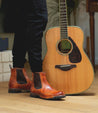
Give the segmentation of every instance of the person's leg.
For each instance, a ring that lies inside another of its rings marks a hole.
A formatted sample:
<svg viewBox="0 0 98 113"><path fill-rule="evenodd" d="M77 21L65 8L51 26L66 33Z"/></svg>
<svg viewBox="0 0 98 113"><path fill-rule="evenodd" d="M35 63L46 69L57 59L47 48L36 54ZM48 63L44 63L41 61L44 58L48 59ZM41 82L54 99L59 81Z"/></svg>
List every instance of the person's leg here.
<svg viewBox="0 0 98 113"><path fill-rule="evenodd" d="M27 18L27 38L30 38L29 42L29 46L28 51L29 61L32 72L41 72L42 70L42 57L41 59L42 55L41 56L42 52L42 43L43 31L45 30L48 18L47 15L46 0L30 0L30 2L31 10L28 11Z"/></svg>
<svg viewBox="0 0 98 113"><path fill-rule="evenodd" d="M33 77L31 89L30 92L31 90L30 96L34 97L38 97L46 99L57 99L65 97L65 94L63 92L59 91L56 90L51 87L46 78L46 74L43 72L42 71L42 58L41 60L42 54L41 56L42 50L42 42L43 32L45 29L47 22L47 15L46 0L31 0L32 9L29 13L28 11L27 20L27 31L28 29L27 35L29 39L30 37L29 47L28 49L29 61L31 68Z"/></svg>
<svg viewBox="0 0 98 113"><path fill-rule="evenodd" d="M14 14L15 13L14 15L16 19L15 28L14 27L15 33L15 34L13 46L12 52L13 56L13 67L23 68L24 67L25 59L27 45L26 42L26 28L25 15L25 11L24 13L23 9L25 6L26 5L21 3L23 3L22 0L20 2L16 1L18 2L15 2L17 6L18 7L15 6L14 12L15 10Z"/></svg>
<svg viewBox="0 0 98 113"><path fill-rule="evenodd" d="M16 68L14 67L20 68L24 68L25 58L26 53L26 49L25 45L26 47L25 42L25 34L23 30L20 30L15 33L15 34L13 46L12 52L13 56L13 67Z"/></svg>
<svg viewBox="0 0 98 113"><path fill-rule="evenodd" d="M22 92L22 90L28 91L28 90L30 91L31 84L31 80L29 79L27 74L26 73L26 72L24 68L25 58L26 52L26 48L27 44L25 44L25 32L24 32L22 27L21 32L19 27L19 31L16 32L13 46L13 52L12 50L13 54L13 68L11 68L11 75L9 83L9 93L15 93Z"/></svg>
<svg viewBox="0 0 98 113"><path fill-rule="evenodd" d="M28 90L30 91L31 84L31 80L28 77L24 68L25 58L27 47L28 45L26 41L27 41L25 37L26 37L26 29L25 14L23 10L23 8L24 8L22 4L21 5L20 7L17 6L18 9L14 9L17 11L15 12L17 15L18 16L16 21L17 23L15 27L15 36L13 46L12 52L13 56L13 68L11 68L11 75L9 83L9 93L16 93L24 91L22 90L28 91Z"/></svg>

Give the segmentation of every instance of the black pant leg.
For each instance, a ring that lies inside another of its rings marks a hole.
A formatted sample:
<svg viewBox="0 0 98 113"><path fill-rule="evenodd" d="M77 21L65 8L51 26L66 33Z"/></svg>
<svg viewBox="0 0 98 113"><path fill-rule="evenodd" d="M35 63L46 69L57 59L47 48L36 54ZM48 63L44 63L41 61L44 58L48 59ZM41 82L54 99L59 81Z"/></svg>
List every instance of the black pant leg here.
<svg viewBox="0 0 98 113"><path fill-rule="evenodd" d="M26 52L29 44L28 45L29 37L27 35L27 28L26 26L27 22L26 24L27 13L29 9L29 1L19 0L21 1L14 0L14 2L11 2L12 0L9 1L13 4L10 6L14 6L10 8L9 6L10 11L11 9L11 15L13 15L9 18L14 18L14 25L12 21L11 24L13 24L13 28L12 28L15 34L13 46L12 52L13 56L13 67L17 67L22 68L24 67L24 64L26 60L25 59ZM26 35L28 38L28 39L27 41Z"/></svg>
<svg viewBox="0 0 98 113"><path fill-rule="evenodd" d="M25 37L24 31L19 31L21 32L17 31L15 34L13 46L12 52L13 56L13 67L23 68L24 66L24 64L26 60L25 61L26 50Z"/></svg>
<svg viewBox="0 0 98 113"><path fill-rule="evenodd" d="M43 31L45 30L48 18L47 20L47 13L46 0L31 0L32 2L32 11L29 12L27 16L27 33L30 39L28 51L29 61L32 72L38 72L42 71L42 43Z"/></svg>

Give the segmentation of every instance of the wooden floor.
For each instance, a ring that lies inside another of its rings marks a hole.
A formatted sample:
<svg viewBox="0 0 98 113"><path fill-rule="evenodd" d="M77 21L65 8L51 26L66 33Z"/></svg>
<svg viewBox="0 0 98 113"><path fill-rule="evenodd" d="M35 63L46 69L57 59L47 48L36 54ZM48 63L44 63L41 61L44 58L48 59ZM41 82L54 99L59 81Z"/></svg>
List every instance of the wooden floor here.
<svg viewBox="0 0 98 113"><path fill-rule="evenodd" d="M8 92L8 83L6 82L0 83L0 113L98 113L98 67L95 68L97 68L96 70L95 79L92 85L88 90L83 93L79 94L81 95L66 96L66 98L59 100L55 101L51 100L45 100L37 98L31 98L29 95L29 93L10 94Z"/></svg>

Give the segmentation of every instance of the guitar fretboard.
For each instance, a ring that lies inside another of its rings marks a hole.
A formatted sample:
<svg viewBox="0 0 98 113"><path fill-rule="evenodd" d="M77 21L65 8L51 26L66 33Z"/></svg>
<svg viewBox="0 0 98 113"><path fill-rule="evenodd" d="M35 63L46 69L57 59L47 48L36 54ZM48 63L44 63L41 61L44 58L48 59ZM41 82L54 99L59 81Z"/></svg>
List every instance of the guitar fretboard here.
<svg viewBox="0 0 98 113"><path fill-rule="evenodd" d="M68 26L67 23L67 4L66 0L59 0L60 4L59 2L60 6L59 5L60 14L60 27L61 39L64 39L68 37L67 26Z"/></svg>

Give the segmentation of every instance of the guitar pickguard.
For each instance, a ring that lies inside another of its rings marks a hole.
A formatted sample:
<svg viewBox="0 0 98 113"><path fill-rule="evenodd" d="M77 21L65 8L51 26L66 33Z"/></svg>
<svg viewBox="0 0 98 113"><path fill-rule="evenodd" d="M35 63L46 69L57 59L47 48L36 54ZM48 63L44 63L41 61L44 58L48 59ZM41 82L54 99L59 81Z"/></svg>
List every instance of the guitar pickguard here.
<svg viewBox="0 0 98 113"><path fill-rule="evenodd" d="M71 63L77 63L81 62L82 58L80 51L74 41L69 37L69 39L72 43L73 45L73 49L71 53L69 55L69 59Z"/></svg>

